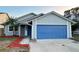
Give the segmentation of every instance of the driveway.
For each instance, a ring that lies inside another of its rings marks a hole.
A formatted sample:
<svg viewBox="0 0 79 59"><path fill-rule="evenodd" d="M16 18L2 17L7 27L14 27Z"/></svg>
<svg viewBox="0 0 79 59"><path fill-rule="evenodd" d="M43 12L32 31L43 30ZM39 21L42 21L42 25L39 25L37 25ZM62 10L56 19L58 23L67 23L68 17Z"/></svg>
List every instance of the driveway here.
<svg viewBox="0 0 79 59"><path fill-rule="evenodd" d="M40 41L34 42L30 42L30 51L33 52L78 52L76 50L67 46L65 46L69 44L73 41L71 40L54 40L52 41Z"/></svg>

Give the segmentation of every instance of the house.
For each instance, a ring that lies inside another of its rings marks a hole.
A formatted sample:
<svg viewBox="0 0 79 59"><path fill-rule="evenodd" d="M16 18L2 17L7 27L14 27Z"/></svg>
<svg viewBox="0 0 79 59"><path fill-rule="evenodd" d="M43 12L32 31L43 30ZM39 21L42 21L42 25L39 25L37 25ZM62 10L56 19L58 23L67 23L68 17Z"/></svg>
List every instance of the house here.
<svg viewBox="0 0 79 59"><path fill-rule="evenodd" d="M65 39L72 38L72 34L71 27L72 24L75 24L75 22L66 18L59 14L53 11L51 12L50 12L46 14L41 14L35 15L37 14L32 13L22 16L18 18L17 19L17 23L19 24L16 28L15 26L16 30L15 34L19 36L28 36L32 39L44 40L45 39ZM13 34L13 28L9 25L11 24L5 26L5 31L4 32L6 36L14 35Z"/></svg>
<svg viewBox="0 0 79 59"><path fill-rule="evenodd" d="M1 12L0 12L0 36L3 36L4 34L4 26L2 25L1 24L5 23L9 18L9 15L7 13Z"/></svg>

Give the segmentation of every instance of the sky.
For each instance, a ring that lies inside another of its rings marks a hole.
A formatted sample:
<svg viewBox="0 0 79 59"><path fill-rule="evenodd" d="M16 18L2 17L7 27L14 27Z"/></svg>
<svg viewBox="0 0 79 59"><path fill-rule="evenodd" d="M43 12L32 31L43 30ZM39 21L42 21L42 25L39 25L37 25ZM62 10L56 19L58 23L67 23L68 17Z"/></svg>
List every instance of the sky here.
<svg viewBox="0 0 79 59"><path fill-rule="evenodd" d="M29 13L33 13L32 12L37 14L42 13L47 13L53 11L57 12L62 15L64 14L62 13L66 10L73 8L73 6L0 6L0 12L4 12L9 14L9 15L13 17L18 17Z"/></svg>

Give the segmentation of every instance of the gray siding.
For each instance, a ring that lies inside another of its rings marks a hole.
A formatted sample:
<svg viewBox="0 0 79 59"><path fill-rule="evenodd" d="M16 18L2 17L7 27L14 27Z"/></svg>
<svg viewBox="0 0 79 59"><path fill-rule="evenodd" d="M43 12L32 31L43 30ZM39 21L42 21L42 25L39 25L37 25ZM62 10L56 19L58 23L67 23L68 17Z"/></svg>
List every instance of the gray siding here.
<svg viewBox="0 0 79 59"><path fill-rule="evenodd" d="M12 36L13 35L13 31L9 31L9 26L11 25L6 25L4 30L4 34L7 36ZM18 31L16 31L15 34L18 35L19 35Z"/></svg>

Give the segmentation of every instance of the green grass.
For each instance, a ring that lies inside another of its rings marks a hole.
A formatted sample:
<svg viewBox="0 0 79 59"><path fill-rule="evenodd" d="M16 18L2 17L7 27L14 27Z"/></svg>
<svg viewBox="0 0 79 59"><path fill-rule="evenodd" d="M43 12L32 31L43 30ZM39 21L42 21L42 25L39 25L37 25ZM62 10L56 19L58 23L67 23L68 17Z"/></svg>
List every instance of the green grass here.
<svg viewBox="0 0 79 59"><path fill-rule="evenodd" d="M14 40L16 40L16 38L0 38L0 42L1 40L2 42L0 46L0 52L29 52L30 48L29 47L25 47L13 48L8 48L7 46Z"/></svg>
<svg viewBox="0 0 79 59"><path fill-rule="evenodd" d="M11 40L11 41L17 39L15 38L0 38L0 41L4 41Z"/></svg>
<svg viewBox="0 0 79 59"><path fill-rule="evenodd" d="M74 39L73 37L73 40L79 41L79 35L73 35Z"/></svg>

